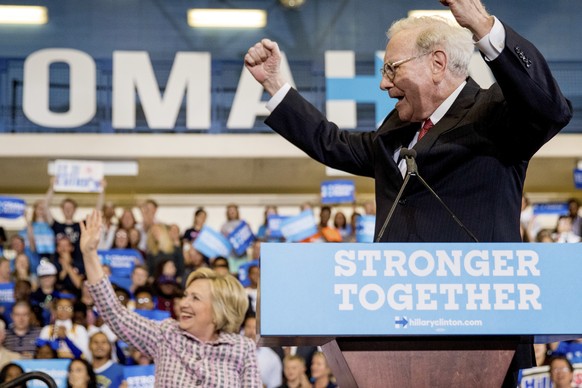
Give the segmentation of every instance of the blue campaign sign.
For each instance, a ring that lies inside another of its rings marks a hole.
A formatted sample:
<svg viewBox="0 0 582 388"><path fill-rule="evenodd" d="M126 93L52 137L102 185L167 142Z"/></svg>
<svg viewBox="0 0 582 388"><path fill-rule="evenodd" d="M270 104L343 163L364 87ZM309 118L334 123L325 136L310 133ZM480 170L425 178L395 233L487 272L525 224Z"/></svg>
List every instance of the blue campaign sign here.
<svg viewBox="0 0 582 388"><path fill-rule="evenodd" d="M204 226L193 244L194 248L207 257L212 258L219 256L228 257L232 249L230 242L220 233L207 226Z"/></svg>
<svg viewBox="0 0 582 388"><path fill-rule="evenodd" d="M533 211L534 215L548 214L549 215L566 215L569 213L568 204L564 202L560 202L558 203L539 203L533 205Z"/></svg>
<svg viewBox="0 0 582 388"><path fill-rule="evenodd" d="M249 225L245 221L241 221L237 227L229 234L228 239L233 249L237 256L241 256L253 242L255 239L254 235Z"/></svg>
<svg viewBox="0 0 582 388"><path fill-rule="evenodd" d="M138 314L142 316L151 320L158 321L162 321L168 318L171 316L170 312L156 309L152 310L135 309L134 311Z"/></svg>
<svg viewBox="0 0 582 388"><path fill-rule="evenodd" d="M458 335L525 335L582 337L582 298L571 297L579 294L579 275L582 271L582 244L467 243L297 244L265 244L261 248L261 336L307 336ZM303 319L296 319L299 310Z"/></svg>
<svg viewBox="0 0 582 388"><path fill-rule="evenodd" d="M580 189L582 189L582 169L574 169L573 176L574 174L574 180L575 188Z"/></svg>
<svg viewBox="0 0 582 388"><path fill-rule="evenodd" d="M24 215L26 208L26 204L24 200L18 198L10 197L0 196L0 218L16 219Z"/></svg>
<svg viewBox="0 0 582 388"><path fill-rule="evenodd" d="M335 180L331 181L325 181L321 183L321 204L334 204L351 203L355 202L355 183L351 180Z"/></svg>
<svg viewBox="0 0 582 388"><path fill-rule="evenodd" d="M269 231L269 237L274 238L279 238L283 237L282 231L281 230L281 226L282 222L288 218L290 217L286 216L283 216L276 214L271 214L267 216L267 223Z"/></svg>
<svg viewBox="0 0 582 388"><path fill-rule="evenodd" d="M155 364L141 366L124 366L124 378L127 383L127 388L153 388L155 381Z"/></svg>
<svg viewBox="0 0 582 388"><path fill-rule="evenodd" d="M356 220L356 242L374 242L375 223L375 219L377 218L373 215L359 215Z"/></svg>
<svg viewBox="0 0 582 388"><path fill-rule="evenodd" d="M297 242L312 236L317 233L317 228L314 216L313 211L309 209L302 212L299 215L287 218L281 224L281 231L286 240L290 242Z"/></svg>
<svg viewBox="0 0 582 388"><path fill-rule="evenodd" d="M67 388L67 369L71 360L67 359L32 359L30 360L14 360L14 362L22 367L25 372L39 371L44 372L51 376L55 381L57 388ZM27 383L27 388L45 388L48 386L39 380L32 380Z"/></svg>
<svg viewBox="0 0 582 388"><path fill-rule="evenodd" d="M130 278L131 274L135 265L143 262L140 252L134 249L112 249L108 250L99 250L98 253L102 264L109 266L111 270L112 277Z"/></svg>

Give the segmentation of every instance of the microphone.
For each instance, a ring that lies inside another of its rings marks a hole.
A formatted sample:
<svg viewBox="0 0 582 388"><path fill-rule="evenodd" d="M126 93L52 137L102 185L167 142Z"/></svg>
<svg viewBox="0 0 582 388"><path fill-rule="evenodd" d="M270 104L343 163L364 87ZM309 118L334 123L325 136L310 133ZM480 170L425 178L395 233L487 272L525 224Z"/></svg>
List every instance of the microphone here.
<svg viewBox="0 0 582 388"><path fill-rule="evenodd" d="M400 155L401 157L405 158L406 163L407 167L407 174L416 175L418 174L418 171L415 159L417 155L416 150L412 149L405 148L401 148Z"/></svg>
<svg viewBox="0 0 582 388"><path fill-rule="evenodd" d="M444 209L448 212L451 217L468 236L475 242L479 242L472 232L462 223L454 213L444 202L440 197L420 175L417 166L415 159L417 155L416 150L402 147L400 151L400 156L405 158L407 167L406 176L402 186L395 199L387 217L377 237L376 242L380 242L385 230L391 219L398 203L407 184L410 176L416 176L420 181L437 200Z"/></svg>

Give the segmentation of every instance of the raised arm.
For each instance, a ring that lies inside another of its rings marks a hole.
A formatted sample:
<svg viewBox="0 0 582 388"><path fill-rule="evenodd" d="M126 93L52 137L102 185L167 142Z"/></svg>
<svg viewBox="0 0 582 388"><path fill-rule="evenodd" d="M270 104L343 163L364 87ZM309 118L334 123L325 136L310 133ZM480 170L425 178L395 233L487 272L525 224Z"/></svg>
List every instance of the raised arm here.
<svg viewBox="0 0 582 388"><path fill-rule="evenodd" d="M55 177L51 177L50 181L49 186L45 195L45 210L44 208L46 221L49 225L52 225L54 220L50 211L50 207L52 202L54 191L54 189Z"/></svg>
<svg viewBox="0 0 582 388"><path fill-rule="evenodd" d="M84 223L80 223L81 231L80 245L87 275L89 290L99 313L115 334L124 341L135 347L141 352L153 359L157 358L158 349L163 337L162 330L159 324L128 310L118 300L111 284L105 275L98 256L97 249L101 233L102 218L99 211L93 210Z"/></svg>
<svg viewBox="0 0 582 388"><path fill-rule="evenodd" d="M280 72L281 54L277 43L268 39L263 39L250 48L244 58L245 66L253 76L264 88L272 97L286 82L282 77Z"/></svg>

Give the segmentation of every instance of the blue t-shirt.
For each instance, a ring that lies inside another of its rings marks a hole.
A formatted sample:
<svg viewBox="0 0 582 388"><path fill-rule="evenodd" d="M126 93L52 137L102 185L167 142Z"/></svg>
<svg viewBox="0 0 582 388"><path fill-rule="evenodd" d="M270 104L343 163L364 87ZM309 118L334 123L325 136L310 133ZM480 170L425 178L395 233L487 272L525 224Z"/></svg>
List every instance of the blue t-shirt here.
<svg viewBox="0 0 582 388"><path fill-rule="evenodd" d="M117 363L112 362L110 366L106 369L98 373L96 371L97 387L100 388L115 388L119 387L122 383L124 378L124 370L123 366Z"/></svg>

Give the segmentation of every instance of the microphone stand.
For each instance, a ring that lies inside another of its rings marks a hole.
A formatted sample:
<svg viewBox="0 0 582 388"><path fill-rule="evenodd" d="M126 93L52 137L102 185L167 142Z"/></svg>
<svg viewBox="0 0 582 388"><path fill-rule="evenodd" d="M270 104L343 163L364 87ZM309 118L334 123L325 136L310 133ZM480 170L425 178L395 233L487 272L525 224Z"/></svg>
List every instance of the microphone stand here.
<svg viewBox="0 0 582 388"><path fill-rule="evenodd" d="M416 152L414 149L401 148L401 156L405 157L407 165L407 171L405 179L401 188L378 235L376 242L380 242L381 237L382 237L389 222L392 217L398 203L409 180L410 176L416 176L420 181L438 201L441 205L449 214L452 218L467 235L475 242L479 242L472 232L464 225L444 202L440 197L420 175L415 162Z"/></svg>

